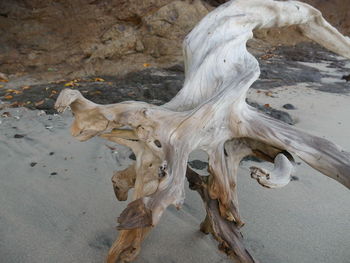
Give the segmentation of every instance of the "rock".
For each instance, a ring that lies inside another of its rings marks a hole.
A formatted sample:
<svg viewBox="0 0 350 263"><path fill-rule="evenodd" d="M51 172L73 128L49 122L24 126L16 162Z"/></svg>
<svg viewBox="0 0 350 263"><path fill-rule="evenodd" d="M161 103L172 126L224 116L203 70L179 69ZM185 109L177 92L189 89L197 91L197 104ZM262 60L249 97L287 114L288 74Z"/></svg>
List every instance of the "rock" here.
<svg viewBox="0 0 350 263"><path fill-rule="evenodd" d="M208 167L208 163L206 162L205 162L198 160L194 160L187 163L192 167L192 168L200 170L206 169Z"/></svg>
<svg viewBox="0 0 350 263"><path fill-rule="evenodd" d="M30 74L33 78L33 73L37 74L39 79L50 81L69 74L72 78L94 74L105 75L122 75L129 72L142 69L144 63L150 63L154 66L169 66L174 63L182 61L182 50L181 45L184 37L204 15L208 13L208 5L199 0L190 1L156 0L137 0L133 1L119 0L110 0L107 5L104 1L75 1L63 0L58 3L54 0L42 1L29 1L16 0L12 1L0 1L1 14L0 19L0 30L2 34L0 41L0 70L7 74Z"/></svg>
<svg viewBox="0 0 350 263"><path fill-rule="evenodd" d="M139 39L137 30L133 26L121 23L117 23L110 28L102 35L101 40L102 43L97 46L93 46L94 51L88 51L88 55L91 53L90 59L98 59L96 58L104 59L119 58L125 55L131 54L136 52L136 49L142 50L143 44Z"/></svg>
<svg viewBox="0 0 350 263"><path fill-rule="evenodd" d="M295 122L291 116L290 117L289 113L275 109L271 107L267 107L264 105L259 104L255 102L250 102L252 101L247 100L247 103L251 106L264 113L274 118L284 122L288 124L293 125L295 124Z"/></svg>
<svg viewBox="0 0 350 263"><path fill-rule="evenodd" d="M342 78L342 79L348 81L346 82L350 81L350 74L348 75L344 75Z"/></svg>
<svg viewBox="0 0 350 263"><path fill-rule="evenodd" d="M295 106L289 103L285 104L282 106L282 107L288 110L294 110L297 108Z"/></svg>
<svg viewBox="0 0 350 263"><path fill-rule="evenodd" d="M129 159L134 160L136 160L136 157L134 153L132 153L129 155Z"/></svg>

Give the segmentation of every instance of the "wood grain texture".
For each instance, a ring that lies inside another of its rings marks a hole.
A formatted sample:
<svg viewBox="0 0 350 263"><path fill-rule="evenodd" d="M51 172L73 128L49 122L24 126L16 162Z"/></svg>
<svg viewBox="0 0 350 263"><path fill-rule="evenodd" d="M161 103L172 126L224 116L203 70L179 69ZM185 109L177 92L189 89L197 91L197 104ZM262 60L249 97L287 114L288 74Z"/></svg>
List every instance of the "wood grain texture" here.
<svg viewBox="0 0 350 263"><path fill-rule="evenodd" d="M295 154L311 166L349 188L350 184L350 154L327 140L306 133L255 111L245 101L247 91L260 74L258 62L246 49L246 41L253 37L252 29L298 25L304 34L329 49L345 57L350 58L350 40L342 35L324 20L320 12L307 4L295 1L249 0L235 0L222 5L207 15L192 31L184 41L185 72L186 76L183 88L171 101L161 106L156 106L142 102L133 101L107 105L98 105L84 98L79 91L66 89L61 92L55 106L59 112L70 106L75 117L71 130L72 135L82 141L99 136L131 148L137 158L133 167L118 173L114 178L113 183L118 199L125 200L129 189L135 187L133 200L121 214L118 220L121 234L110 250L107 262L130 262L136 257L140 250L141 243L151 228L157 224L166 208L170 205L180 208L184 199L184 189L189 153L200 148L208 154L210 175L207 181L193 174L187 177L203 198L208 216L200 228L205 232L211 232L219 242L222 250L229 254L233 254L242 262L256 262L242 245L240 235L238 230L244 223L239 214L236 177L239 164L243 157L250 155L275 163L275 170L267 171L257 167L252 168L252 177L262 185L271 188L282 187L288 183L293 169L291 153Z"/></svg>

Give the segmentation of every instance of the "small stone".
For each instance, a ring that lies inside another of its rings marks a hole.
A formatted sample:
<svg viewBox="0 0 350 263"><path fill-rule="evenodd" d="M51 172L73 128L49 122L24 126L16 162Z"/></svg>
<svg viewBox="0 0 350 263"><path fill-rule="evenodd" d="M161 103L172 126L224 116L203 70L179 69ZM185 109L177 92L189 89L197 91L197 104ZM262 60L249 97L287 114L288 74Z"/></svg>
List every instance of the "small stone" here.
<svg viewBox="0 0 350 263"><path fill-rule="evenodd" d="M32 167L33 167L38 163L36 162L31 162L30 165Z"/></svg>
<svg viewBox="0 0 350 263"><path fill-rule="evenodd" d="M4 117L11 117L11 113L9 112L3 112L1 116Z"/></svg>
<svg viewBox="0 0 350 263"><path fill-rule="evenodd" d="M129 159L134 160L136 160L136 157L134 153L132 153L129 155Z"/></svg>
<svg viewBox="0 0 350 263"><path fill-rule="evenodd" d="M22 138L26 135L16 134L15 133L14 138L18 139L21 138Z"/></svg>
<svg viewBox="0 0 350 263"><path fill-rule="evenodd" d="M282 107L289 110L294 110L297 108L293 105L288 103L289 104L284 104Z"/></svg>
<svg viewBox="0 0 350 263"><path fill-rule="evenodd" d="M348 75L344 75L342 78L342 79L348 81L346 82L350 81L350 74Z"/></svg>
<svg viewBox="0 0 350 263"><path fill-rule="evenodd" d="M142 52L144 50L144 46L142 42L140 40L136 41L136 43L135 50L139 52Z"/></svg>
<svg viewBox="0 0 350 263"><path fill-rule="evenodd" d="M54 155L54 152L50 152L49 154L50 156Z"/></svg>
<svg viewBox="0 0 350 263"><path fill-rule="evenodd" d="M188 162L191 167L195 169L202 170L208 167L208 163L206 162L205 162L198 160L195 160Z"/></svg>
<svg viewBox="0 0 350 263"><path fill-rule="evenodd" d="M52 176L57 175L57 172L52 172L50 175Z"/></svg>
<svg viewBox="0 0 350 263"><path fill-rule="evenodd" d="M299 181L299 178L296 176L291 176L291 181Z"/></svg>

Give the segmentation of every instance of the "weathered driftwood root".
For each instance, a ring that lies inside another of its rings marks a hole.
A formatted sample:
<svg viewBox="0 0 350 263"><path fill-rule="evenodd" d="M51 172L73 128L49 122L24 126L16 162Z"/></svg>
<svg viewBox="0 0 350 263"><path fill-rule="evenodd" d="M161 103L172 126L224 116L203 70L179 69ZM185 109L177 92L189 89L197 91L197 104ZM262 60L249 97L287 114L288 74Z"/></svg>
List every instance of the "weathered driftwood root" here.
<svg viewBox="0 0 350 263"><path fill-rule="evenodd" d="M260 72L258 61L246 50L246 43L253 35L253 29L297 25L304 34L329 49L345 57L350 58L350 39L342 35L334 28L326 22L319 11L306 4L294 1L250 0L236 0L227 3L214 10L201 21L184 40L185 80L183 88L172 100L161 106L134 101L107 105L98 105L84 98L79 91L66 89L61 92L55 104L56 109L60 112L70 107L74 115L74 121L71 127L71 135L82 141L98 136L131 148L136 157L136 162L126 170L116 173L112 180L117 199L125 200L129 189L134 188L133 200L121 214L118 220L121 232L119 237L110 250L108 262L121 261L129 262L135 258L140 250L141 243L152 226L158 223L165 209L170 205L181 207L183 201L188 157L191 152L198 149L205 151L209 157L209 171L211 175L206 181L193 175L189 180L200 193L206 205L208 217L202 225L203 232L212 232L225 250L236 255L244 262L254 261L247 251L241 246L238 228L244 224L239 214L237 191L237 172L239 163L244 156L253 155L276 164L272 172L252 167L251 176L264 186L272 188L284 186L289 182L292 169L290 152L295 154L315 169L350 188L350 154L328 140L311 135L259 113L245 102L247 90L259 76Z"/></svg>
<svg viewBox="0 0 350 263"><path fill-rule="evenodd" d="M219 249L240 262L257 262L245 248L242 242L242 236L239 230L240 226L235 221L231 221L221 216L219 206L219 200L211 198L208 190L210 187L210 177L202 176L199 175L192 170L188 168L186 175L190 188L197 191L200 195L204 203L207 214L205 219L200 226L201 231L206 234L211 233L219 243Z"/></svg>
<svg viewBox="0 0 350 263"><path fill-rule="evenodd" d="M140 229L125 230L121 230L118 238L113 244L110 249L108 253L107 259L107 263L124 262L131 262L137 257L140 252L141 248L141 244L144 239L147 235L151 228L138 228Z"/></svg>

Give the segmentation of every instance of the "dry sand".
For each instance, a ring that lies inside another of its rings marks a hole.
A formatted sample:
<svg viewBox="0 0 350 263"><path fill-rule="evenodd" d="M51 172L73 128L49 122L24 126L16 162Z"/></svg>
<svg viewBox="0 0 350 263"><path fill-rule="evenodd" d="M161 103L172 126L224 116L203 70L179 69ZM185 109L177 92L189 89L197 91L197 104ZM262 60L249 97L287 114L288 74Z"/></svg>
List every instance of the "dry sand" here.
<svg viewBox="0 0 350 263"><path fill-rule="evenodd" d="M8 110L12 117L0 117L0 262L8 263L89 262L103 262L109 247L117 236L116 219L127 203L116 201L110 181L113 170L124 168L130 162L128 149L96 138L82 144L70 136L68 127L72 119L69 112L59 116L46 115L39 112L21 108ZM279 190L265 189L249 177L248 167L259 163L244 162L239 173L239 196L242 216L246 223L243 232L247 247L255 257L264 263L346 263L350 262L350 192L345 187L313 170L305 164L297 165L295 175L300 179ZM226 256L217 250L215 241L197 230L205 214L198 194L187 189L187 197L182 210L178 211L172 207L167 210L160 223L148 237L136 262L180 263L205 262L231 262ZM350 150L350 120L350 97L345 95L325 93L301 85L274 89L272 98L253 89L248 97L262 103L268 103L279 110L284 103L291 103L298 108L289 113L298 120L297 126L316 135L323 136ZM112 150L105 145L116 147Z"/></svg>

